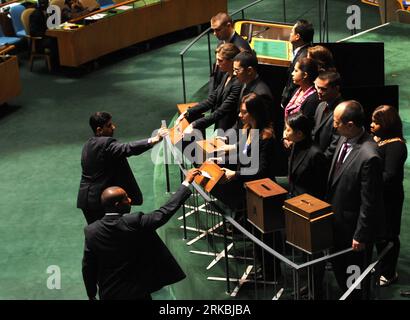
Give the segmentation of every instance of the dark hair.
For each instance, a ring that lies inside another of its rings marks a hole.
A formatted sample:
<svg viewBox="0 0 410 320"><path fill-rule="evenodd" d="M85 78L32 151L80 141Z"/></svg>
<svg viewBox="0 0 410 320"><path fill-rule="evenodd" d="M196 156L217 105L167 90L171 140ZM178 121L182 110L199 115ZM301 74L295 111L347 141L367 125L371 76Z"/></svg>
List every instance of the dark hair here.
<svg viewBox="0 0 410 320"><path fill-rule="evenodd" d="M328 80L329 82L329 86L334 87L339 86L340 88L341 84L341 77L339 73L334 71L324 71L319 73L318 78L324 81Z"/></svg>
<svg viewBox="0 0 410 320"><path fill-rule="evenodd" d="M300 59L296 62L300 64L299 65L301 71L307 73L308 78L309 82L313 83L316 78L317 78L318 74L318 67L316 62L315 61L315 60L305 57Z"/></svg>
<svg viewBox="0 0 410 320"><path fill-rule="evenodd" d="M235 61L239 61L241 66L242 67L246 69L246 68L251 67L257 70L258 65L258 61L255 53L253 51L253 53L245 51L238 53L234 58L233 60Z"/></svg>
<svg viewBox="0 0 410 320"><path fill-rule="evenodd" d="M232 60L238 55L240 51L238 48L238 47L231 43L223 43L216 48L215 52L220 54L222 57L223 58L227 60Z"/></svg>
<svg viewBox="0 0 410 320"><path fill-rule="evenodd" d="M312 23L308 22L307 20L301 19L296 22L295 27L295 33L300 35L300 37L304 43L309 43L313 42L314 33L314 29Z"/></svg>
<svg viewBox="0 0 410 320"><path fill-rule="evenodd" d="M318 65L318 70L321 71L336 71L334 64L334 61L333 56L330 50L329 49L325 47L320 45L316 45L316 46L308 48L308 55L311 59L315 60Z"/></svg>
<svg viewBox="0 0 410 320"><path fill-rule="evenodd" d="M286 120L286 124L294 130L297 131L301 131L303 134L305 139L310 140L312 139L311 134L313 127L313 122L301 112L300 111L295 113L288 116Z"/></svg>
<svg viewBox="0 0 410 320"><path fill-rule="evenodd" d="M387 105L381 105L374 110L372 117L376 123L380 125L381 129L380 128L381 135L383 139L390 138L394 138L398 137L404 140L403 133L403 128L401 119L398 112L394 107Z"/></svg>
<svg viewBox="0 0 410 320"><path fill-rule="evenodd" d="M46 10L49 4L49 1L47 0L38 0L37 7L42 10Z"/></svg>
<svg viewBox="0 0 410 320"><path fill-rule="evenodd" d="M361 127L364 125L365 121L365 116L364 111L362 105L357 101L353 100L349 100L344 102L345 106L344 112L341 116L341 122L345 124L351 121L355 124L356 127Z"/></svg>
<svg viewBox="0 0 410 320"><path fill-rule="evenodd" d="M96 112L90 117L89 122L90 126L95 134L98 127L102 127L101 128L106 124L112 119L112 115L110 113L106 112Z"/></svg>
<svg viewBox="0 0 410 320"><path fill-rule="evenodd" d="M260 129L260 136L264 139L270 138L274 135L272 123L269 119L266 101L265 101L263 97L254 93L249 93L243 97L241 103L245 104L247 111L250 115L256 122L256 129ZM249 127L244 126L244 129L249 129Z"/></svg>

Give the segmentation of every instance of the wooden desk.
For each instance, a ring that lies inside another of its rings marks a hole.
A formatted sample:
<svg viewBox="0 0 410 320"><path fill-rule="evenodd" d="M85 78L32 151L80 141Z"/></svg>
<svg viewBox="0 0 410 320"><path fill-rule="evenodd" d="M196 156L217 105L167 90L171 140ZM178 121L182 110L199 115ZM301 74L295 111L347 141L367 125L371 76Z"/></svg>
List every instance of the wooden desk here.
<svg viewBox="0 0 410 320"><path fill-rule="evenodd" d="M77 67L104 55L135 44L141 42L182 29L208 22L212 16L218 12L227 10L227 0L166 0L158 3L139 8L127 10L121 13L107 17L90 24L77 29L69 30L48 30L47 35L57 38L59 52L60 64L64 66Z"/></svg>
<svg viewBox="0 0 410 320"><path fill-rule="evenodd" d="M292 47L289 41L289 37L293 26L292 25L263 22L248 20L242 20L235 22L235 31L248 41L251 37L250 46L256 51L259 63L263 63L280 66L289 66L292 58Z"/></svg>
<svg viewBox="0 0 410 320"><path fill-rule="evenodd" d="M19 72L18 61L16 56L11 56L4 61L3 62L0 56L0 105L4 103L17 96L21 91L21 85L20 81Z"/></svg>

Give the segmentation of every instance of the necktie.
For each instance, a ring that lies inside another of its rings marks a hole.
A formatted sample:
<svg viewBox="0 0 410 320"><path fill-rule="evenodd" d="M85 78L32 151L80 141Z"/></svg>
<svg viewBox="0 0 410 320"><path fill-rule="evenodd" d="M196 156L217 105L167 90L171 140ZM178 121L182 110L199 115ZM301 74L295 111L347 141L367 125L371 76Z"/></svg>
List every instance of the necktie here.
<svg viewBox="0 0 410 320"><path fill-rule="evenodd" d="M329 109L328 103L326 101L324 107L320 121L321 122L325 119L328 114L330 110Z"/></svg>
<svg viewBox="0 0 410 320"><path fill-rule="evenodd" d="M335 175L338 172L341 166L342 165L347 153L349 145L345 142L342 149L338 160L335 166Z"/></svg>

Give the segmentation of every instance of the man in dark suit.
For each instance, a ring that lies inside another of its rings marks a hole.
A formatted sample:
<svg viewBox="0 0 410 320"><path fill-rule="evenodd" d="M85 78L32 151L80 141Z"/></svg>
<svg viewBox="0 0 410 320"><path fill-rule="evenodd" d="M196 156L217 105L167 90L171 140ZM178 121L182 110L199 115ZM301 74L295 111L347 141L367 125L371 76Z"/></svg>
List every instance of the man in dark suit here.
<svg viewBox="0 0 410 320"><path fill-rule="evenodd" d="M381 160L377 152L377 145L363 127L365 120L363 108L357 101L351 100L340 103L334 111L334 126L338 131L341 137L332 160L328 181L327 201L332 204L334 215L334 247L337 252L350 247L354 250L334 259L333 264L334 272L340 288L344 291L353 283L353 279L357 279L371 261L372 244L381 230L383 204L382 187L382 167ZM369 281L362 281L361 288L353 291L351 298L367 298Z"/></svg>
<svg viewBox="0 0 410 320"><path fill-rule="evenodd" d="M258 61L256 56L254 53L246 52L240 52L234 59L234 64L233 66L234 74L242 85L242 87L239 98L239 104L241 103L243 97L251 93L254 93L263 98L264 106L266 109L267 113L273 122L274 113L273 104L273 97L271 91L267 85L262 80L259 76L257 71L258 65ZM240 105L238 105L238 114L239 112Z"/></svg>
<svg viewBox="0 0 410 320"><path fill-rule="evenodd" d="M333 114L335 107L343 101L340 91L341 83L341 78L338 72L325 71L319 74L315 81L315 86L320 101L321 101L316 109L314 119L314 127L312 133L312 137L314 142L322 151L328 160L329 164L333 156L335 149L340 137L336 129L333 125Z"/></svg>
<svg viewBox="0 0 410 320"><path fill-rule="evenodd" d="M299 59L307 56L307 50L313 41L314 33L314 29L312 24L305 20L301 19L296 22L292 29L289 39L293 47L293 58L291 63L288 69L286 86L284 88L282 95L281 104L284 109L288 103L293 95L297 87L293 82L292 77L292 73L296 64Z"/></svg>
<svg viewBox="0 0 410 320"><path fill-rule="evenodd" d="M224 43L231 43L235 45L240 51L247 51L252 52L249 43L245 40L236 32L234 28L234 24L232 18L226 13L221 12L211 18L211 28L214 34L218 40L218 46ZM219 68L217 64L214 64L212 73L210 78L209 87L209 93L213 92L218 86L221 82L224 74Z"/></svg>
<svg viewBox="0 0 410 320"><path fill-rule="evenodd" d="M104 112L97 112L90 117L89 123L95 135L89 139L83 147L81 161L82 173L78 195L77 205L83 212L88 224L89 224L105 216L100 203L100 197L103 190L109 186L115 185L124 189L132 200L132 205L141 205L143 201L142 194L133 174L126 158L134 155L138 155L144 152L160 141L167 132L167 129L160 129L157 135L151 138L127 143L120 143L112 137L115 129L111 114Z"/></svg>
<svg viewBox="0 0 410 320"><path fill-rule="evenodd" d="M105 213L103 218L85 227L85 241L82 272L88 298L95 301L98 287L99 299L104 300L150 300L152 292L159 290L164 286L177 282L186 277L184 273L166 246L155 231L167 222L191 194L188 187L199 173L199 169L194 169L188 172L185 180L177 191L165 205L150 214L146 215L141 212L134 214L129 214L131 207L131 200L123 189L119 187L109 187L102 192L101 200Z"/></svg>

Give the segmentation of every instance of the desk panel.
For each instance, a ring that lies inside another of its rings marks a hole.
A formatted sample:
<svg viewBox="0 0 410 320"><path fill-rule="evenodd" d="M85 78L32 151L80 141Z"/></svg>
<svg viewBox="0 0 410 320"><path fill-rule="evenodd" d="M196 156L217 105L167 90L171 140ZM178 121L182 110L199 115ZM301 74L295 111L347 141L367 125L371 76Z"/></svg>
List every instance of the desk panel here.
<svg viewBox="0 0 410 320"><path fill-rule="evenodd" d="M64 66L77 67L104 55L132 45L141 42L172 32L208 22L213 15L218 12L227 10L227 0L169 0L159 3L136 9L130 9L118 14L112 15L80 28L71 30L48 30L47 35L57 38L60 60L60 64Z"/></svg>
<svg viewBox="0 0 410 320"><path fill-rule="evenodd" d="M0 60L0 104L2 104L17 96L21 91L21 86L19 72L18 61L16 56L12 56L3 61Z"/></svg>

